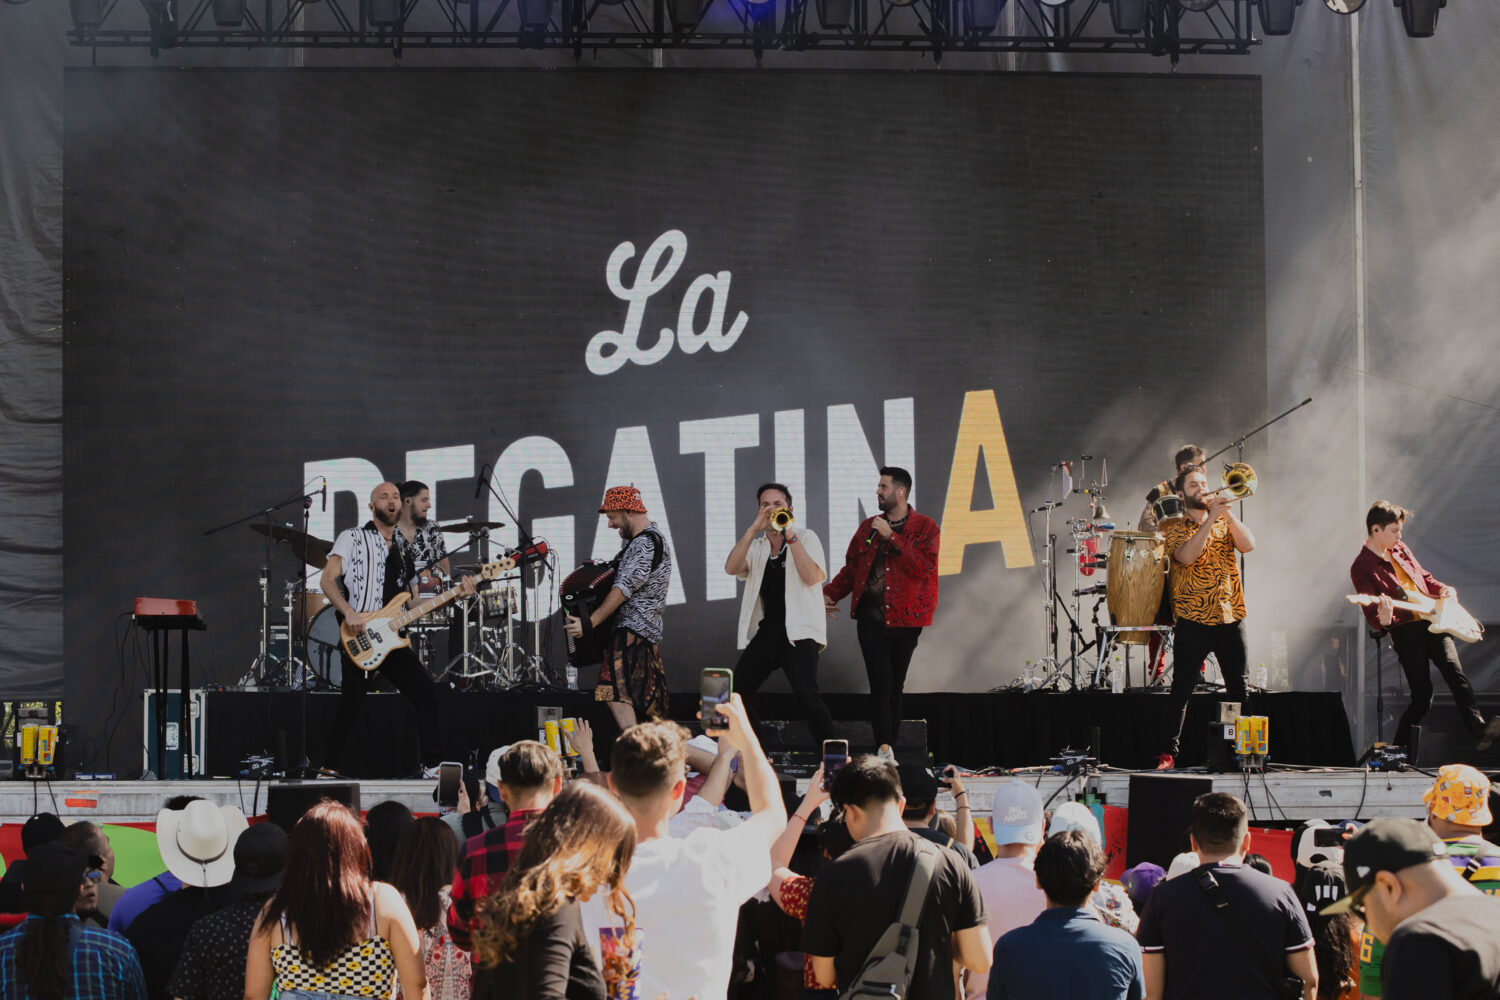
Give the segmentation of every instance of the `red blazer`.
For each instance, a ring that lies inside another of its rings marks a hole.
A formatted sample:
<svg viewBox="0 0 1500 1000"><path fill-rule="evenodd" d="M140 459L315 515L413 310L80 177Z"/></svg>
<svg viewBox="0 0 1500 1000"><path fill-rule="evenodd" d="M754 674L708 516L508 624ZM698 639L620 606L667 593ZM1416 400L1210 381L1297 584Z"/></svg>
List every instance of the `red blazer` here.
<svg viewBox="0 0 1500 1000"><path fill-rule="evenodd" d="M1375 596L1386 595L1396 600L1406 600L1407 596L1399 581L1392 565L1378 556L1363 544L1350 569L1351 579L1356 592ZM1398 543L1390 552L1391 558L1398 562L1426 596L1437 598L1444 586L1422 567L1404 543ZM1373 605L1363 605L1362 610L1372 630L1385 632L1378 619L1378 608ZM1417 620L1411 613L1394 608L1392 624L1401 624Z"/></svg>
<svg viewBox="0 0 1500 1000"><path fill-rule="evenodd" d="M891 535L890 539L867 544L875 517L868 518L860 524L848 546L845 565L823 589L825 596L835 602L852 593L851 616L855 618L875 556L884 547L886 551L885 593L885 624L889 627L923 627L931 624L938 598L938 563L940 531L936 521L911 509L902 531Z"/></svg>

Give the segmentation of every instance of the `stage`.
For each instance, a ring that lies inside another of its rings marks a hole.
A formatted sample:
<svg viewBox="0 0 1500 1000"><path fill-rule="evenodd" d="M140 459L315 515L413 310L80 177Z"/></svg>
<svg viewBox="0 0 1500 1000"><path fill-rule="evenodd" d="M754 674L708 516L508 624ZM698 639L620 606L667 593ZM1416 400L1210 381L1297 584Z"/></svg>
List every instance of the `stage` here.
<svg viewBox="0 0 1500 1000"><path fill-rule="evenodd" d="M1092 728L1100 730L1095 756L1104 764L1128 770L1150 767L1159 751L1169 702L1165 693L910 693L904 700L904 717L926 721L926 750L934 764L952 763L970 769L1031 767L1048 763L1063 747L1089 748ZM237 777L247 755L271 756L295 763L303 758L303 712L306 720L306 757L315 765L326 759L324 741L338 704L338 693L207 691L203 708L203 776ZM536 735L538 706L559 707L563 716L588 718L603 762L616 732L610 715L587 691L481 693L438 691L444 759L481 762L494 747ZM1246 709L1270 718L1271 763L1324 767L1350 766L1356 760L1346 716L1338 693L1290 692L1261 694ZM409 703L396 694L368 695L354 737L343 755L341 772L359 779L404 779L415 774L417 763L415 715ZM1190 702L1179 763L1189 767L1204 762L1204 736L1220 697L1203 693ZM754 701L762 720L797 718L791 694L761 693ZM825 697L835 720L866 720L866 695L830 694ZM803 724L793 723L778 732L783 746L815 750ZM673 695L673 718L693 720L698 702L692 695ZM117 778L141 776L141 756L111 763Z"/></svg>

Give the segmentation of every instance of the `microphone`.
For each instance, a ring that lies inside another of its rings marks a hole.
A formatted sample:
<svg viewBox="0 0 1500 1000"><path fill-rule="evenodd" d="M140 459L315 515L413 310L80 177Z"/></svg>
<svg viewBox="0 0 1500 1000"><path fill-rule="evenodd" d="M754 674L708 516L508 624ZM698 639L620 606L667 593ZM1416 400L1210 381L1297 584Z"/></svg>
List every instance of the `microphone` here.
<svg viewBox="0 0 1500 1000"><path fill-rule="evenodd" d="M326 477L323 477L323 484L321 490L322 506L321 508L325 513L327 509L327 481Z"/></svg>
<svg viewBox="0 0 1500 1000"><path fill-rule="evenodd" d="M873 544L879 536L879 532L873 527L865 541L866 546ZM876 515L880 517L884 515Z"/></svg>
<svg viewBox="0 0 1500 1000"><path fill-rule="evenodd" d="M492 467L489 463L485 463L482 467L476 481L476 488L474 496L476 499L482 497L488 477Z"/></svg>

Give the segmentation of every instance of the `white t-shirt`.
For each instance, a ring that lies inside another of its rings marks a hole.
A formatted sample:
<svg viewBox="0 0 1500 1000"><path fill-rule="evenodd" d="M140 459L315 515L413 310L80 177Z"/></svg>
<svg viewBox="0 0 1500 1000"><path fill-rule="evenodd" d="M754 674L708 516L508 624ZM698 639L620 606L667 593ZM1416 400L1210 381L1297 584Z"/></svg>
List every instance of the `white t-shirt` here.
<svg viewBox="0 0 1500 1000"><path fill-rule="evenodd" d="M769 851L780 830L752 819L730 830L697 829L683 839L659 838L637 845L625 884L635 903L641 954L640 998L656 998L664 992L673 1000L723 1000L727 994L739 907L768 883L771 873ZM600 958L600 928L618 926L618 920L605 909L603 893L581 904L584 929L598 962Z"/></svg>
<svg viewBox="0 0 1500 1000"><path fill-rule="evenodd" d="M1032 856L996 859L983 865L973 872L989 917L988 926L992 942L1012 930L1031 924L1046 907L1046 895L1036 886ZM971 976L968 1000L984 1000L987 990L988 974Z"/></svg>

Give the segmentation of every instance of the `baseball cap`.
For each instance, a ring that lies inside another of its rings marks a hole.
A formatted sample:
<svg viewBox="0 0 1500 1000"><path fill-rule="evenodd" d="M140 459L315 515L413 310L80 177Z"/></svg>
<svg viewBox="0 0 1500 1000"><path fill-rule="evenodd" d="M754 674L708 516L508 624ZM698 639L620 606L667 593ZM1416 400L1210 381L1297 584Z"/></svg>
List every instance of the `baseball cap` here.
<svg viewBox="0 0 1500 1000"><path fill-rule="evenodd" d="M1199 867L1201 863L1199 856L1196 852L1189 851L1176 854L1169 865L1165 875L1166 880L1170 880L1192 871Z"/></svg>
<svg viewBox="0 0 1500 1000"><path fill-rule="evenodd" d="M1142 862L1122 873L1121 882L1137 912L1142 911L1151 893L1158 884L1165 880L1166 874L1162 867L1152 862Z"/></svg>
<svg viewBox="0 0 1500 1000"><path fill-rule="evenodd" d="M487 760L485 774L485 781L487 785L498 787L502 780L500 762L503 755L510 749L510 744L493 749Z"/></svg>
<svg viewBox="0 0 1500 1000"><path fill-rule="evenodd" d="M22 877L23 886L27 892L77 892L89 860L84 853L55 840L40 845L28 855Z"/></svg>
<svg viewBox="0 0 1500 1000"><path fill-rule="evenodd" d="M996 845L1016 844L1039 844L1043 839L1045 819L1042 800L1036 788L1024 782L1013 779L1009 782L998 786L994 793L991 818Z"/></svg>
<svg viewBox="0 0 1500 1000"><path fill-rule="evenodd" d="M233 848L234 870L230 885L238 891L249 894L267 893L279 888L289 846L289 836L279 825L269 822L261 822L249 826L236 840Z"/></svg>
<svg viewBox="0 0 1500 1000"><path fill-rule="evenodd" d="M1451 764L1441 767L1434 783L1423 795L1423 800L1432 816L1459 825L1482 827L1493 823L1493 815L1489 805L1490 781L1484 774L1472 766L1461 764Z"/></svg>
<svg viewBox="0 0 1500 1000"><path fill-rule="evenodd" d="M1076 801L1069 801L1061 804L1053 812L1047 833L1048 837L1070 830L1076 830L1084 833L1099 847L1104 847L1097 817L1087 804Z"/></svg>
<svg viewBox="0 0 1500 1000"><path fill-rule="evenodd" d="M1322 861L1306 867L1298 867L1293 889L1308 915L1317 914L1320 907L1340 899L1347 893L1347 885L1342 865L1332 861Z"/></svg>
<svg viewBox="0 0 1500 1000"><path fill-rule="evenodd" d="M53 841L63 834L65 826L59 817L48 811L33 816L24 823L21 834L23 852L28 855L35 849L43 844Z"/></svg>
<svg viewBox="0 0 1500 1000"><path fill-rule="evenodd" d="M899 765L898 770L901 783L902 793L906 800L906 811L929 808L935 802L938 791L938 780L927 768L914 765Z"/></svg>
<svg viewBox="0 0 1500 1000"><path fill-rule="evenodd" d="M1374 883L1379 871L1396 872L1447 856L1448 848L1426 824L1406 818L1381 818L1373 820L1345 843L1343 867L1347 894L1319 912L1323 915L1332 915L1350 911L1357 906Z"/></svg>

